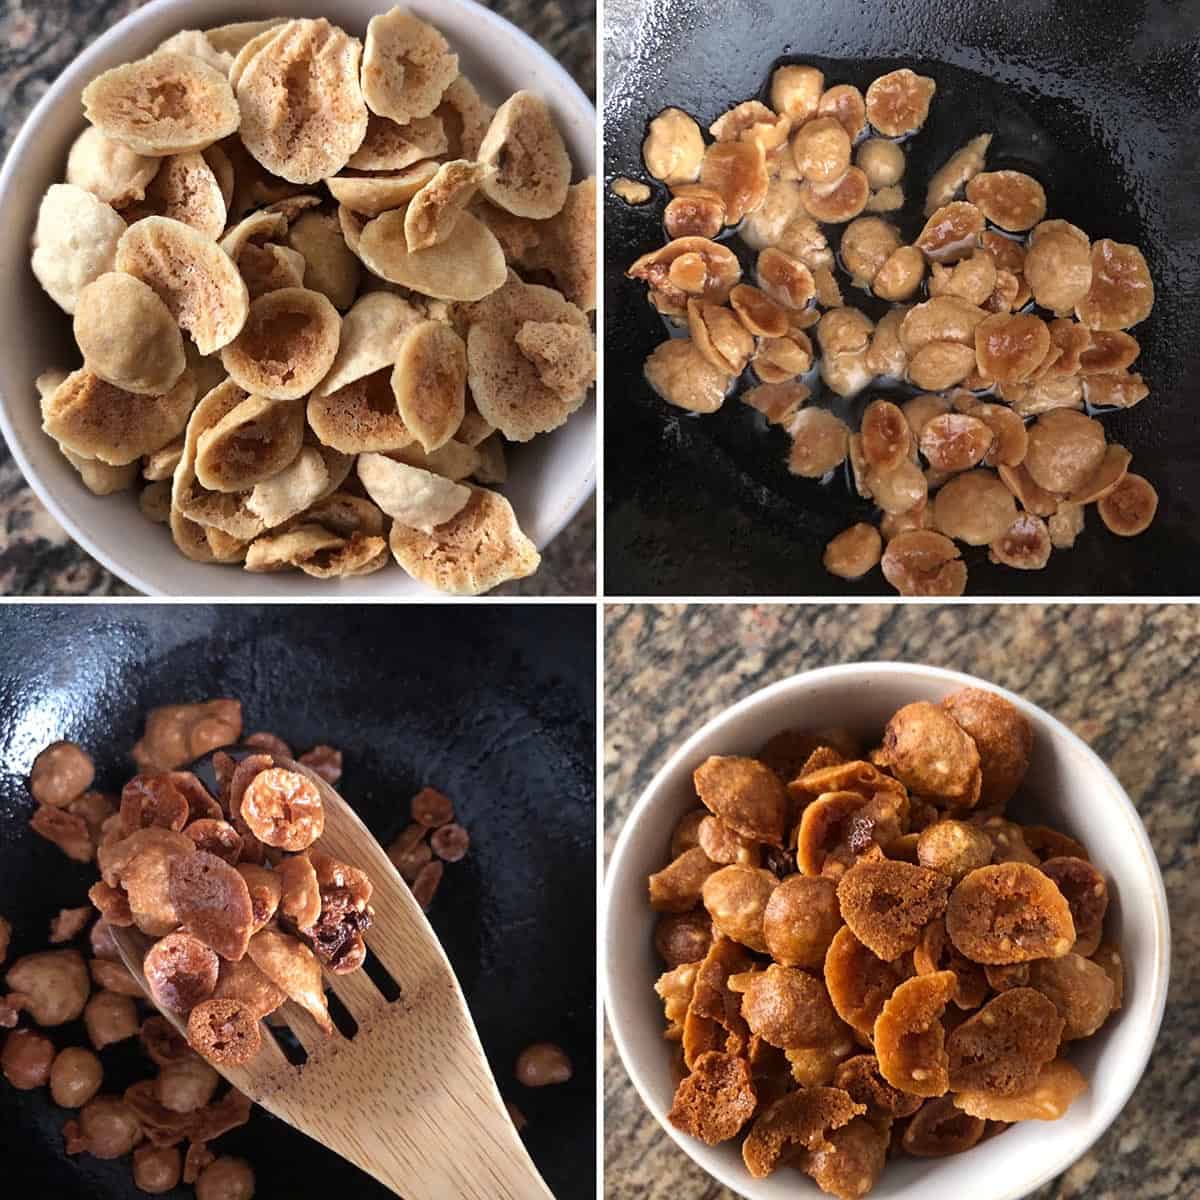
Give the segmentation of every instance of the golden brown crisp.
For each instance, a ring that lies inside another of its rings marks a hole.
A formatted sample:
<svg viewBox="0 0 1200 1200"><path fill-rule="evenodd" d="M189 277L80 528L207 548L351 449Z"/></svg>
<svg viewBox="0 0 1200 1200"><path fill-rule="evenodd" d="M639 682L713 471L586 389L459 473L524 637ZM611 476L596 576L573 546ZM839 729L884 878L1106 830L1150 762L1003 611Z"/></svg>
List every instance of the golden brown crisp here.
<svg viewBox="0 0 1200 1200"><path fill-rule="evenodd" d="M239 1066L251 1061L261 1046L261 1035L258 1023L247 1006L235 999L205 1000L193 1009L188 1021L188 1041L196 1051L212 1061L225 1066Z"/></svg>
<svg viewBox="0 0 1200 1200"><path fill-rule="evenodd" d="M1016 792L1025 776L1033 746L1033 731L1028 719L1006 699L985 689L964 688L945 698L941 706L973 740L979 752L982 782L979 804L989 807L1004 805Z"/></svg>
<svg viewBox="0 0 1200 1200"><path fill-rule="evenodd" d="M956 1106L952 1097L944 1096L926 1101L905 1128L901 1143L906 1152L917 1157L942 1157L966 1151L978 1143L984 1135L985 1121L962 1111Z"/></svg>
<svg viewBox="0 0 1200 1200"><path fill-rule="evenodd" d="M305 850L320 837L324 829L324 808L319 789L306 775L276 767L272 767L255 774L241 798L240 815L261 842L292 852Z"/></svg>
<svg viewBox="0 0 1200 1200"><path fill-rule="evenodd" d="M896 967L879 959L856 938L848 926L843 926L834 937L825 958L824 972L827 989L838 1015L864 1037L872 1037L875 1021L902 978Z"/></svg>
<svg viewBox="0 0 1200 1200"><path fill-rule="evenodd" d="M900 861L863 861L849 868L838 883L838 900L843 918L856 937L881 959L892 961L916 945L921 929L944 911L951 882L941 873Z"/></svg>
<svg viewBox="0 0 1200 1200"><path fill-rule="evenodd" d="M957 982L954 972L944 971L915 977L899 984L881 1010L874 1027L874 1044L882 1075L891 1085L907 1093L929 1097L943 1095L949 1087L948 1060L944 1045L945 1033L941 1018L946 1005L955 993Z"/></svg>
<svg viewBox="0 0 1200 1200"><path fill-rule="evenodd" d="M185 929L224 958L235 962L245 954L254 919L246 880L230 864L198 848L193 854L179 856L172 860L169 869L169 893L172 906Z"/></svg>
<svg viewBox="0 0 1200 1200"><path fill-rule="evenodd" d="M1003 992L951 1032L947 1041L951 1090L956 1091L983 1091L998 1095L1010 1095L1022 1090L1035 1079L1042 1067L1056 1056L1063 1031L1063 1022L1053 1003L1040 992L1029 987L1016 987Z"/></svg>
<svg viewBox="0 0 1200 1200"><path fill-rule="evenodd" d="M849 1034L833 1008L823 982L803 970L772 964L765 970L750 974L743 992L741 1012L751 1032L780 1049L799 1049L834 1048L838 1042L846 1043L842 1053L849 1049Z"/></svg>
<svg viewBox="0 0 1200 1200"><path fill-rule="evenodd" d="M887 1119L911 1116L922 1105L922 1098L905 1092L892 1086L880 1075L878 1059L872 1054L860 1054L846 1060L837 1067L834 1077L834 1084L848 1093L852 1099L866 1107L868 1118Z"/></svg>
<svg viewBox="0 0 1200 1200"><path fill-rule="evenodd" d="M973 870L992 863L993 843L982 829L958 820L945 819L936 821L920 832L917 843L917 855L920 865L941 872L956 883Z"/></svg>
<svg viewBox="0 0 1200 1200"><path fill-rule="evenodd" d="M769 768L757 760L738 756L711 756L696 768L693 779L698 796L704 805L734 831L749 839L775 846L782 846L789 807L787 794L779 777Z"/></svg>
<svg viewBox="0 0 1200 1200"><path fill-rule="evenodd" d="M571 161L552 115L544 100L528 91L517 91L498 108L478 151L478 161L485 169L479 176L479 187L492 203L517 216L541 220L553 217L564 207L571 178Z"/></svg>
<svg viewBox="0 0 1200 1200"><path fill-rule="evenodd" d="M1067 855L1060 857L1052 857L1043 862L1041 868L1055 883L1069 904L1076 931L1076 942L1073 948L1073 953L1087 957L1095 952L1101 941L1104 919L1108 904L1108 888L1103 875L1083 857Z"/></svg>
<svg viewBox="0 0 1200 1200"><path fill-rule="evenodd" d="M180 1016L186 1016L195 1005L212 997L217 982L219 962L217 953L196 937L187 932L169 934L154 944L146 954L143 969L152 997L158 1006Z"/></svg>
<svg viewBox="0 0 1200 1200"><path fill-rule="evenodd" d="M771 894L764 911L763 932L768 951L777 962L787 966L821 969L829 946L843 922L837 901L836 883L828 878L792 875L782 881Z"/></svg>
<svg viewBox="0 0 1200 1200"><path fill-rule="evenodd" d="M688 1076L679 1083L668 1118L675 1127L712 1146L736 1136L754 1113L757 1099L748 1064L743 1058L717 1052L709 1052L699 1056Z"/></svg>
<svg viewBox="0 0 1200 1200"><path fill-rule="evenodd" d="M805 1171L823 1191L843 1200L858 1200L873 1188L885 1167L890 1135L890 1122L869 1120L865 1117L856 1117L844 1127L828 1132L826 1146L807 1155L802 1164Z"/></svg>
<svg viewBox="0 0 1200 1200"><path fill-rule="evenodd" d="M1145 531L1153 521L1158 506L1158 495L1153 486L1144 478L1133 473L1126 473L1112 490L1100 499L1097 507L1104 525L1113 533L1124 537L1135 536Z"/></svg>
<svg viewBox="0 0 1200 1200"><path fill-rule="evenodd" d="M841 1088L811 1087L790 1093L769 1105L758 1114L742 1148L743 1160L754 1178L764 1178L775 1170L787 1151L795 1147L817 1152L830 1146L828 1135L864 1113L866 1107L855 1102Z"/></svg>
<svg viewBox="0 0 1200 1200"><path fill-rule="evenodd" d="M1038 960L1030 968L1030 986L1050 999L1063 1021L1062 1039L1066 1041L1090 1037L1107 1019L1114 1007L1115 987L1112 979L1102 966L1076 953L1069 953L1059 958Z"/></svg>
<svg viewBox="0 0 1200 1200"><path fill-rule="evenodd" d="M1040 1120L1057 1120L1063 1116L1074 1099L1087 1089L1087 1082L1077 1069L1064 1059L1057 1059L1043 1066L1036 1079L1018 1093L1002 1096L979 1090L963 1090L952 1096L955 1107L972 1116L989 1120L1011 1122L1029 1119Z"/></svg>
<svg viewBox="0 0 1200 1200"><path fill-rule="evenodd" d="M31 794L39 803L61 808L69 804L89 788L94 779L95 769L90 757L77 744L67 741L60 741L51 744L39 753L31 768L29 786Z"/></svg>
<svg viewBox="0 0 1200 1200"><path fill-rule="evenodd" d="M967 570L954 543L948 538L930 529L916 528L899 532L889 540L881 561L884 577L902 596L959 596L966 588Z"/></svg>
<svg viewBox="0 0 1200 1200"><path fill-rule="evenodd" d="M458 77L458 56L452 53L447 42L437 29L397 6L388 12L373 17L368 25L362 71L363 93L371 110L402 125L434 113L449 87Z"/></svg>
<svg viewBox="0 0 1200 1200"><path fill-rule="evenodd" d="M917 702L904 707L892 716L884 732L882 752L885 762L902 782L915 792L934 801L955 807L973 807L978 801L981 785L980 755L972 738L954 721L936 706L927 702Z"/></svg>
<svg viewBox="0 0 1200 1200"><path fill-rule="evenodd" d="M1068 903L1051 880L1038 869L1024 862L1010 862L982 867L968 874L951 893L946 912L947 932L958 949L974 961L986 964L1017 963L1067 954L1075 941L1075 930Z"/></svg>
<svg viewBox="0 0 1200 1200"><path fill-rule="evenodd" d="M722 868L707 877L702 884L702 899L717 931L727 937L760 953L767 953L763 925L766 906L779 881L773 873L767 870L739 864L734 864Z"/></svg>
<svg viewBox="0 0 1200 1200"><path fill-rule="evenodd" d="M656 921L654 940L656 950L669 968L698 962L704 958L712 944L713 932L711 919L703 909L694 909L689 912L664 914Z"/></svg>

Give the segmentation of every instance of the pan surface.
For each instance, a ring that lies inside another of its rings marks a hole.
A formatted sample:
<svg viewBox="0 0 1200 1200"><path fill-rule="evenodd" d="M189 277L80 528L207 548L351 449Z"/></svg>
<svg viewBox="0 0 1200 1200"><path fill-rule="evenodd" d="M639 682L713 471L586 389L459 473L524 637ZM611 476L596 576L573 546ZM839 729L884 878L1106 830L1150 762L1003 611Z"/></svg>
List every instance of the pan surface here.
<svg viewBox="0 0 1200 1200"><path fill-rule="evenodd" d="M242 700L246 733L268 729L302 750L323 741L343 750L346 769L338 788L384 846L410 822L409 799L423 784L449 794L473 841L466 859L448 866L429 916L458 974L502 1093L528 1117L525 1142L558 1198L591 1197L594 1191L595 987L595 619L592 607L484 607L466 616L462 607L349 607L329 604L317 607L7 606L0 615L0 906L15 928L10 958L45 947L49 919L63 906L78 906L95 875L29 831L28 769L38 750L56 738L74 739L94 754L98 787L114 791L134 770L127 756L150 706L226 695ZM71 1114L52 1105L46 1088L20 1093L0 1081L4 1183L39 1185L44 1194L65 1198L138 1197L128 1162L63 1156L61 1128ZM381 1198L392 1193L307 1138L256 1108L248 1125L215 1144L216 1152L245 1155L256 1170L259 1196ZM574 1060L575 1076L564 1086L532 1090L515 1083L511 1067L523 1046L542 1039L560 1043ZM104 1051L106 1093L150 1074L134 1044ZM49 1032L58 1045L87 1043L80 1023Z"/></svg>
<svg viewBox="0 0 1200 1200"><path fill-rule="evenodd" d="M1136 365L1152 390L1141 406L1103 416L1108 438L1131 449L1134 471L1148 477L1161 496L1156 522L1140 537L1122 540L1104 529L1093 506L1074 550L1054 553L1046 570L1025 572L987 564L987 549L965 549L969 594L1194 594L1200 591L1200 426L1195 409L1200 360L1200 212L1195 203L1200 167L1194 124L1200 78L1200 9L1159 0L1114 0L1098 5L1022 0L997 5L987 0L900 0L823 4L791 0L660 0L639 6L640 20L609 23L606 173L648 180L639 152L649 118L670 104L689 111L704 127L736 102L765 95L771 70L784 61L822 66L827 80L865 87L880 74L904 65L934 77L939 88L925 129L908 143L907 202L898 222L906 242L919 232L925 186L933 170L972 135L993 131L988 169L1024 168L1046 185L1049 217L1065 217L1091 234L1140 246L1158 289L1154 313L1133 331L1143 350ZM820 565L824 544L852 522L871 519L872 505L853 496L842 475L825 485L787 474L788 437L732 397L715 415L696 417L665 405L644 383L641 364L666 334L640 283L623 277L632 259L662 244L663 189L656 186L653 202L637 209L606 193L606 588L609 595L895 595L877 570L855 583L833 578ZM877 317L885 309L838 274L847 301ZM870 388L857 400L856 416L878 389Z"/></svg>

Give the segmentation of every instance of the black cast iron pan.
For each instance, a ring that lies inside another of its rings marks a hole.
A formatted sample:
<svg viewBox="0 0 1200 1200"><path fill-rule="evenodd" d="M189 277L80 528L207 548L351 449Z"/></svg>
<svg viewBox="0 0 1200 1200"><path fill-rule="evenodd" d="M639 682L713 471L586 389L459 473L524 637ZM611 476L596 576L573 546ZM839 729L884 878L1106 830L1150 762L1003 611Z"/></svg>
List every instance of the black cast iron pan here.
<svg viewBox="0 0 1200 1200"><path fill-rule="evenodd" d="M1168 0L953 0L862 0L820 4L811 0L653 0L632 29L610 29L609 88L605 123L606 173L647 179L639 152L649 118L668 105L682 106L706 126L734 102L764 95L773 66L785 61L823 66L827 80L865 87L880 74L904 65L934 77L939 87L927 127L909 143L908 202L899 222L906 242L919 231L925 184L938 164L976 132L995 132L988 167L1026 169L1044 182L1051 216L1067 218L1091 234L1137 244L1145 253L1158 289L1153 315L1133 331L1143 349L1137 364L1152 392L1138 408L1104 417L1109 437L1133 451L1133 469L1151 479L1161 496L1157 521L1145 535L1125 540L1106 532L1093 507L1074 550L1055 553L1044 571L1023 572L987 564L985 550L968 550L969 594L1194 594L1200 592L1200 423L1196 411L1200 369L1200 161L1194 129L1200 74L1200 9ZM784 468L788 439L735 400L713 416L692 417L659 401L642 379L641 363L665 333L641 286L623 276L633 258L663 243L661 189L652 203L639 209L606 196L606 585L609 595L894 595L877 570L855 584L827 575L820 563L824 543L852 522L871 519L870 503L852 499L843 479L826 486L790 476ZM861 291L842 284L848 302L880 314Z"/></svg>
<svg viewBox="0 0 1200 1200"><path fill-rule="evenodd" d="M429 916L457 972L502 1092L526 1114L528 1149L559 1199L594 1195L595 1139L595 934L594 612L586 607L529 608L373 607L8 606L0 613L0 910L15 926L11 956L45 948L48 922L60 907L78 905L94 876L28 830L27 772L37 750L56 738L72 739L93 751L101 788L116 790L133 769L127 754L151 705L228 695L242 700L247 732L269 729L302 749L323 740L344 750L346 771L338 788L385 846L410 820L408 802L420 785L434 784L452 797L473 839L468 858L449 866ZM138 1197L128 1163L63 1156L61 1127L71 1114L52 1105L46 1089L19 1093L0 1079L0 1192L16 1194L20 1183L57 1198ZM258 1109L247 1126L217 1143L217 1151L245 1155L256 1169L259 1197L376 1199L392 1194L351 1166ZM558 1041L575 1061L575 1078L566 1085L531 1091L513 1080L512 1064L523 1045L540 1040ZM105 1050L106 1090L119 1090L148 1072L131 1044ZM80 1023L50 1033L61 1044L87 1044Z"/></svg>

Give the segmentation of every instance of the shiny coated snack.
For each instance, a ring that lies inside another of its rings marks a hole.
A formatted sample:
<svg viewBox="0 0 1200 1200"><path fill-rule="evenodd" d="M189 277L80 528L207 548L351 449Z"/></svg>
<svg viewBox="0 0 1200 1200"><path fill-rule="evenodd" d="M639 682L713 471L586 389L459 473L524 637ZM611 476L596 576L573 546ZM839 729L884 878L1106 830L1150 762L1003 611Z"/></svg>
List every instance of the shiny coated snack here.
<svg viewBox="0 0 1200 1200"><path fill-rule="evenodd" d="M987 548L987 561L1021 570L1041 570L1083 530L1083 506L1094 503L1109 532L1134 537L1152 524L1159 498L1151 483L1128 472L1131 455L1108 437L1102 417L1145 400L1151 387L1131 369L1141 349L1127 331L1151 315L1155 288L1142 252L1046 215L1054 201L1036 178L1019 170L987 169L992 132L973 135L932 173L925 196L924 225L909 244L891 214L906 208L909 144L926 125L938 82L904 67L875 78L865 90L828 80L816 67L788 63L774 68L767 97L734 104L704 132L686 110L668 107L650 120L642 152L646 173L660 183L668 245L640 256L625 273L647 285L647 299L673 332L645 360L645 381L665 403L694 413L715 413L735 396L766 418L756 429L789 437L788 470L805 479L824 479L849 458L851 487L878 510L872 522L857 522L828 541L822 560L828 573L843 579L865 579L880 564L886 581L904 596L956 596L966 591L968 566L954 543ZM897 409L930 400L942 406L908 436ZM838 270L852 288L890 306L875 322L845 293ZM725 233L757 255L752 272L732 247ZM624 179L613 193L628 196L639 181ZM816 349L803 331L816 326ZM768 388L793 384L786 397Z"/></svg>
<svg viewBox="0 0 1200 1200"><path fill-rule="evenodd" d="M872 1189L892 1156L937 1157L963 1152L982 1140L989 1121L1056 1120L1088 1084L1066 1058L1073 1040L1091 1037L1120 1007L1124 973L1119 948L1103 941L1108 885L1078 840L1047 825L1023 825L1005 812L1009 800L1032 801L1021 793L1035 746L1031 723L1014 703L987 688L969 687L897 710L871 745L844 731L788 727L752 756L710 756L693 770L696 806L683 811L671 835L669 864L649 878L649 904L659 911L653 943L665 969L654 987L665 1017L664 1038L677 1046L677 1092L668 1118L677 1129L713 1145L739 1137L746 1170L759 1179L787 1164L805 1171L827 1193L850 1200ZM882 408L875 455L909 437Z"/></svg>

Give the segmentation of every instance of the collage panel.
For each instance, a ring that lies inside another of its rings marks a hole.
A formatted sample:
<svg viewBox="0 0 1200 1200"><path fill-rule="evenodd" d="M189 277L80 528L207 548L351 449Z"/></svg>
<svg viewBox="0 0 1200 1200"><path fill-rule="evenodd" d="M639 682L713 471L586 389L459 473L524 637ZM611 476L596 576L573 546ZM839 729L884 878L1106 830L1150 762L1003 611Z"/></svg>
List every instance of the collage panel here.
<svg viewBox="0 0 1200 1200"><path fill-rule="evenodd" d="M594 2L440 0L414 11L377 0L189 0L37 4L0 0L0 147L0 255L10 268L0 314L9 335L0 362L0 583L3 594L429 600L437 595L596 596L596 147Z"/></svg>
<svg viewBox="0 0 1200 1200"><path fill-rule="evenodd" d="M261 1197L592 1198L596 1181L595 754L595 615L593 606L486 606L468 626L454 607L42 605L0 607L0 1028L0 1104L5 1190L83 1200L159 1194L213 1200Z"/></svg>
<svg viewBox="0 0 1200 1200"><path fill-rule="evenodd" d="M638 605L610 605L606 612L604 987L606 991L604 1193L611 1200L688 1196L772 1200L781 1196L1051 1198L1191 1196L1199 1176L1190 1125L1197 1085L1186 1045L1194 1038L1195 925L1200 913L1193 861L1200 827L1197 793L1198 610L1189 606Z"/></svg>
<svg viewBox="0 0 1200 1200"><path fill-rule="evenodd" d="M1180 9L1124 1L1091 7L1079 22L1039 0L1000 20L987 2L841 5L612 1L605 26L606 592L607 597L1190 596L1200 592L1196 523L1200 434L1190 415L1200 319L1186 299L1200 284L1197 213L1184 197L1200 182L1188 99L1199 82L1195 21Z"/></svg>

